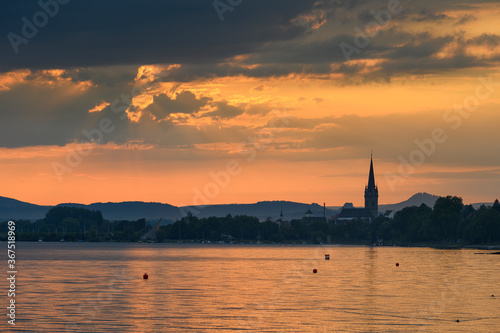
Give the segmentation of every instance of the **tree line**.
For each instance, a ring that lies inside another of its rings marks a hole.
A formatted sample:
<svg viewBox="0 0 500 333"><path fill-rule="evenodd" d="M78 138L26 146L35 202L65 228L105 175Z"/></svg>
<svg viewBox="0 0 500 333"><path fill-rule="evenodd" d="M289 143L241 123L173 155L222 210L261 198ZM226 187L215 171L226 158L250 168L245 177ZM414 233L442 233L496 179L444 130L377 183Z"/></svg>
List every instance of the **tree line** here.
<svg viewBox="0 0 500 333"><path fill-rule="evenodd" d="M158 235L159 241L168 240L208 240L212 241L223 240L260 240L268 242L286 242L372 244L381 242L388 244L406 245L420 243L439 243L443 242L452 243L471 244L500 242L500 204L497 199L492 206L482 206L477 210L470 205L464 205L462 198L455 196L439 197L432 208L425 205L407 207L397 212L393 218L379 216L369 223L360 219L344 222L339 222L316 219L293 220L288 223L276 223L269 219L264 222L259 222L257 218L247 216L198 218L189 214L184 218L170 225L162 227Z"/></svg>
<svg viewBox="0 0 500 333"><path fill-rule="evenodd" d="M16 220L16 240L21 241L58 241L62 240L67 241L135 241L142 235L147 227L145 219L140 219L136 221L109 221L104 219L100 211L78 207L64 206L57 206L52 208L46 213L45 218L32 222L28 220ZM7 221L0 223L0 239L4 239L4 229L6 231Z"/></svg>
<svg viewBox="0 0 500 333"><path fill-rule="evenodd" d="M189 213L183 218L160 228L154 241L161 242L170 241L253 242L283 242L332 243L368 244L383 242L385 244L406 245L425 243L490 244L500 241L500 204L497 199L492 206L482 206L477 210L470 205L464 205L462 198L455 196L439 197L432 208L425 205L407 207L396 213L393 218L380 216L369 222L358 219L346 222L339 222L317 219L309 220L305 219L279 223L270 219L260 223L258 218L245 215L199 218ZM109 221L104 219L101 212L78 207L61 207L53 207L46 215L44 219L35 222L16 220L16 239L30 241L58 241L62 239L66 241L138 241L152 226L147 224L145 218L134 221ZM7 239L7 221L0 223L0 239Z"/></svg>

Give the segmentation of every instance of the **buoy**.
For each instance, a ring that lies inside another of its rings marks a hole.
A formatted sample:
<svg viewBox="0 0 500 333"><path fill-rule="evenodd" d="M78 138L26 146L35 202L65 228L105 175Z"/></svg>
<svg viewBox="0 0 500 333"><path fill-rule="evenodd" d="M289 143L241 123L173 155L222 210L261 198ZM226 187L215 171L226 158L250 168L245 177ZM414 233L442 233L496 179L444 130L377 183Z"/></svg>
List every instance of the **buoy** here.
<svg viewBox="0 0 500 333"><path fill-rule="evenodd" d="M315 269L317 268L313 269L313 273L317 273L317 269Z"/></svg>
<svg viewBox="0 0 500 333"><path fill-rule="evenodd" d="M145 273L144 272L143 279L148 279L148 275L149 274Z"/></svg>
<svg viewBox="0 0 500 333"><path fill-rule="evenodd" d="M492 293L491 297L495 297Z"/></svg>
<svg viewBox="0 0 500 333"><path fill-rule="evenodd" d="M399 266L399 263L396 263L396 266Z"/></svg>
<svg viewBox="0 0 500 333"><path fill-rule="evenodd" d="M457 323L461 321L459 320L458 318L456 321Z"/></svg>
<svg viewBox="0 0 500 333"><path fill-rule="evenodd" d="M325 254L325 260L329 260L330 258L329 254Z"/></svg>

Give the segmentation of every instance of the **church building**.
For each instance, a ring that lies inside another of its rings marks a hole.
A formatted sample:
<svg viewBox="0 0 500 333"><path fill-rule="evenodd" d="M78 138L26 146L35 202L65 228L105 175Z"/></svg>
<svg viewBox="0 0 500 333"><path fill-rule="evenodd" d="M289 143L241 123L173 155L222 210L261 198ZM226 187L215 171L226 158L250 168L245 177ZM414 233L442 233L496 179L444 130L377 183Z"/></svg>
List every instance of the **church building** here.
<svg viewBox="0 0 500 333"><path fill-rule="evenodd" d="M348 208L346 207L342 208L336 220L340 222L341 221L348 221L353 220L359 218L363 220L371 221L378 216L378 189L375 183L375 180L373 166L373 158L371 157L369 176L368 180L368 184L365 188L364 196L365 200L365 208Z"/></svg>

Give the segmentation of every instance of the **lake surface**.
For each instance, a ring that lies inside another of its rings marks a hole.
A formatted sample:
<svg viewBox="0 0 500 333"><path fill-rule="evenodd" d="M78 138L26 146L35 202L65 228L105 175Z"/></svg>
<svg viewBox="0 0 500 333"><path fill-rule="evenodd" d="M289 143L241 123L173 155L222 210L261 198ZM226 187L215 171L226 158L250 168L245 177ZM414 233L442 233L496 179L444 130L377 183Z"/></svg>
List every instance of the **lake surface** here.
<svg viewBox="0 0 500 333"><path fill-rule="evenodd" d="M4 309L0 331L53 332L203 332L229 331L270 332L500 332L500 256L474 253L493 251L471 250L440 250L425 248L324 246L210 245L97 243L17 243L16 326L7 325L6 310L8 299L4 291L0 299ZM147 281L141 277L146 271L150 275ZM330 254L330 261L325 260L325 254ZM9 289L4 278L4 289Z"/></svg>

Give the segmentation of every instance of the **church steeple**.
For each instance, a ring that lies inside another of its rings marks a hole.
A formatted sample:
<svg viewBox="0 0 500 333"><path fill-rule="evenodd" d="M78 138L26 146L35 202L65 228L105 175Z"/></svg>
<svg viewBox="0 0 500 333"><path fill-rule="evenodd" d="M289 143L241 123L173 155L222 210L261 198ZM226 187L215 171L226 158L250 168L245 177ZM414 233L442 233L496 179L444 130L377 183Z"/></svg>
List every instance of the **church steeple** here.
<svg viewBox="0 0 500 333"><path fill-rule="evenodd" d="M373 170L373 159L371 155L370 169L369 173L368 188L368 189L372 190L375 189L374 171Z"/></svg>
<svg viewBox="0 0 500 333"><path fill-rule="evenodd" d="M375 219L378 215L378 189L375 184L375 180L373 166L373 154L371 154L370 168L369 175L368 184L365 188L365 208L369 210Z"/></svg>

